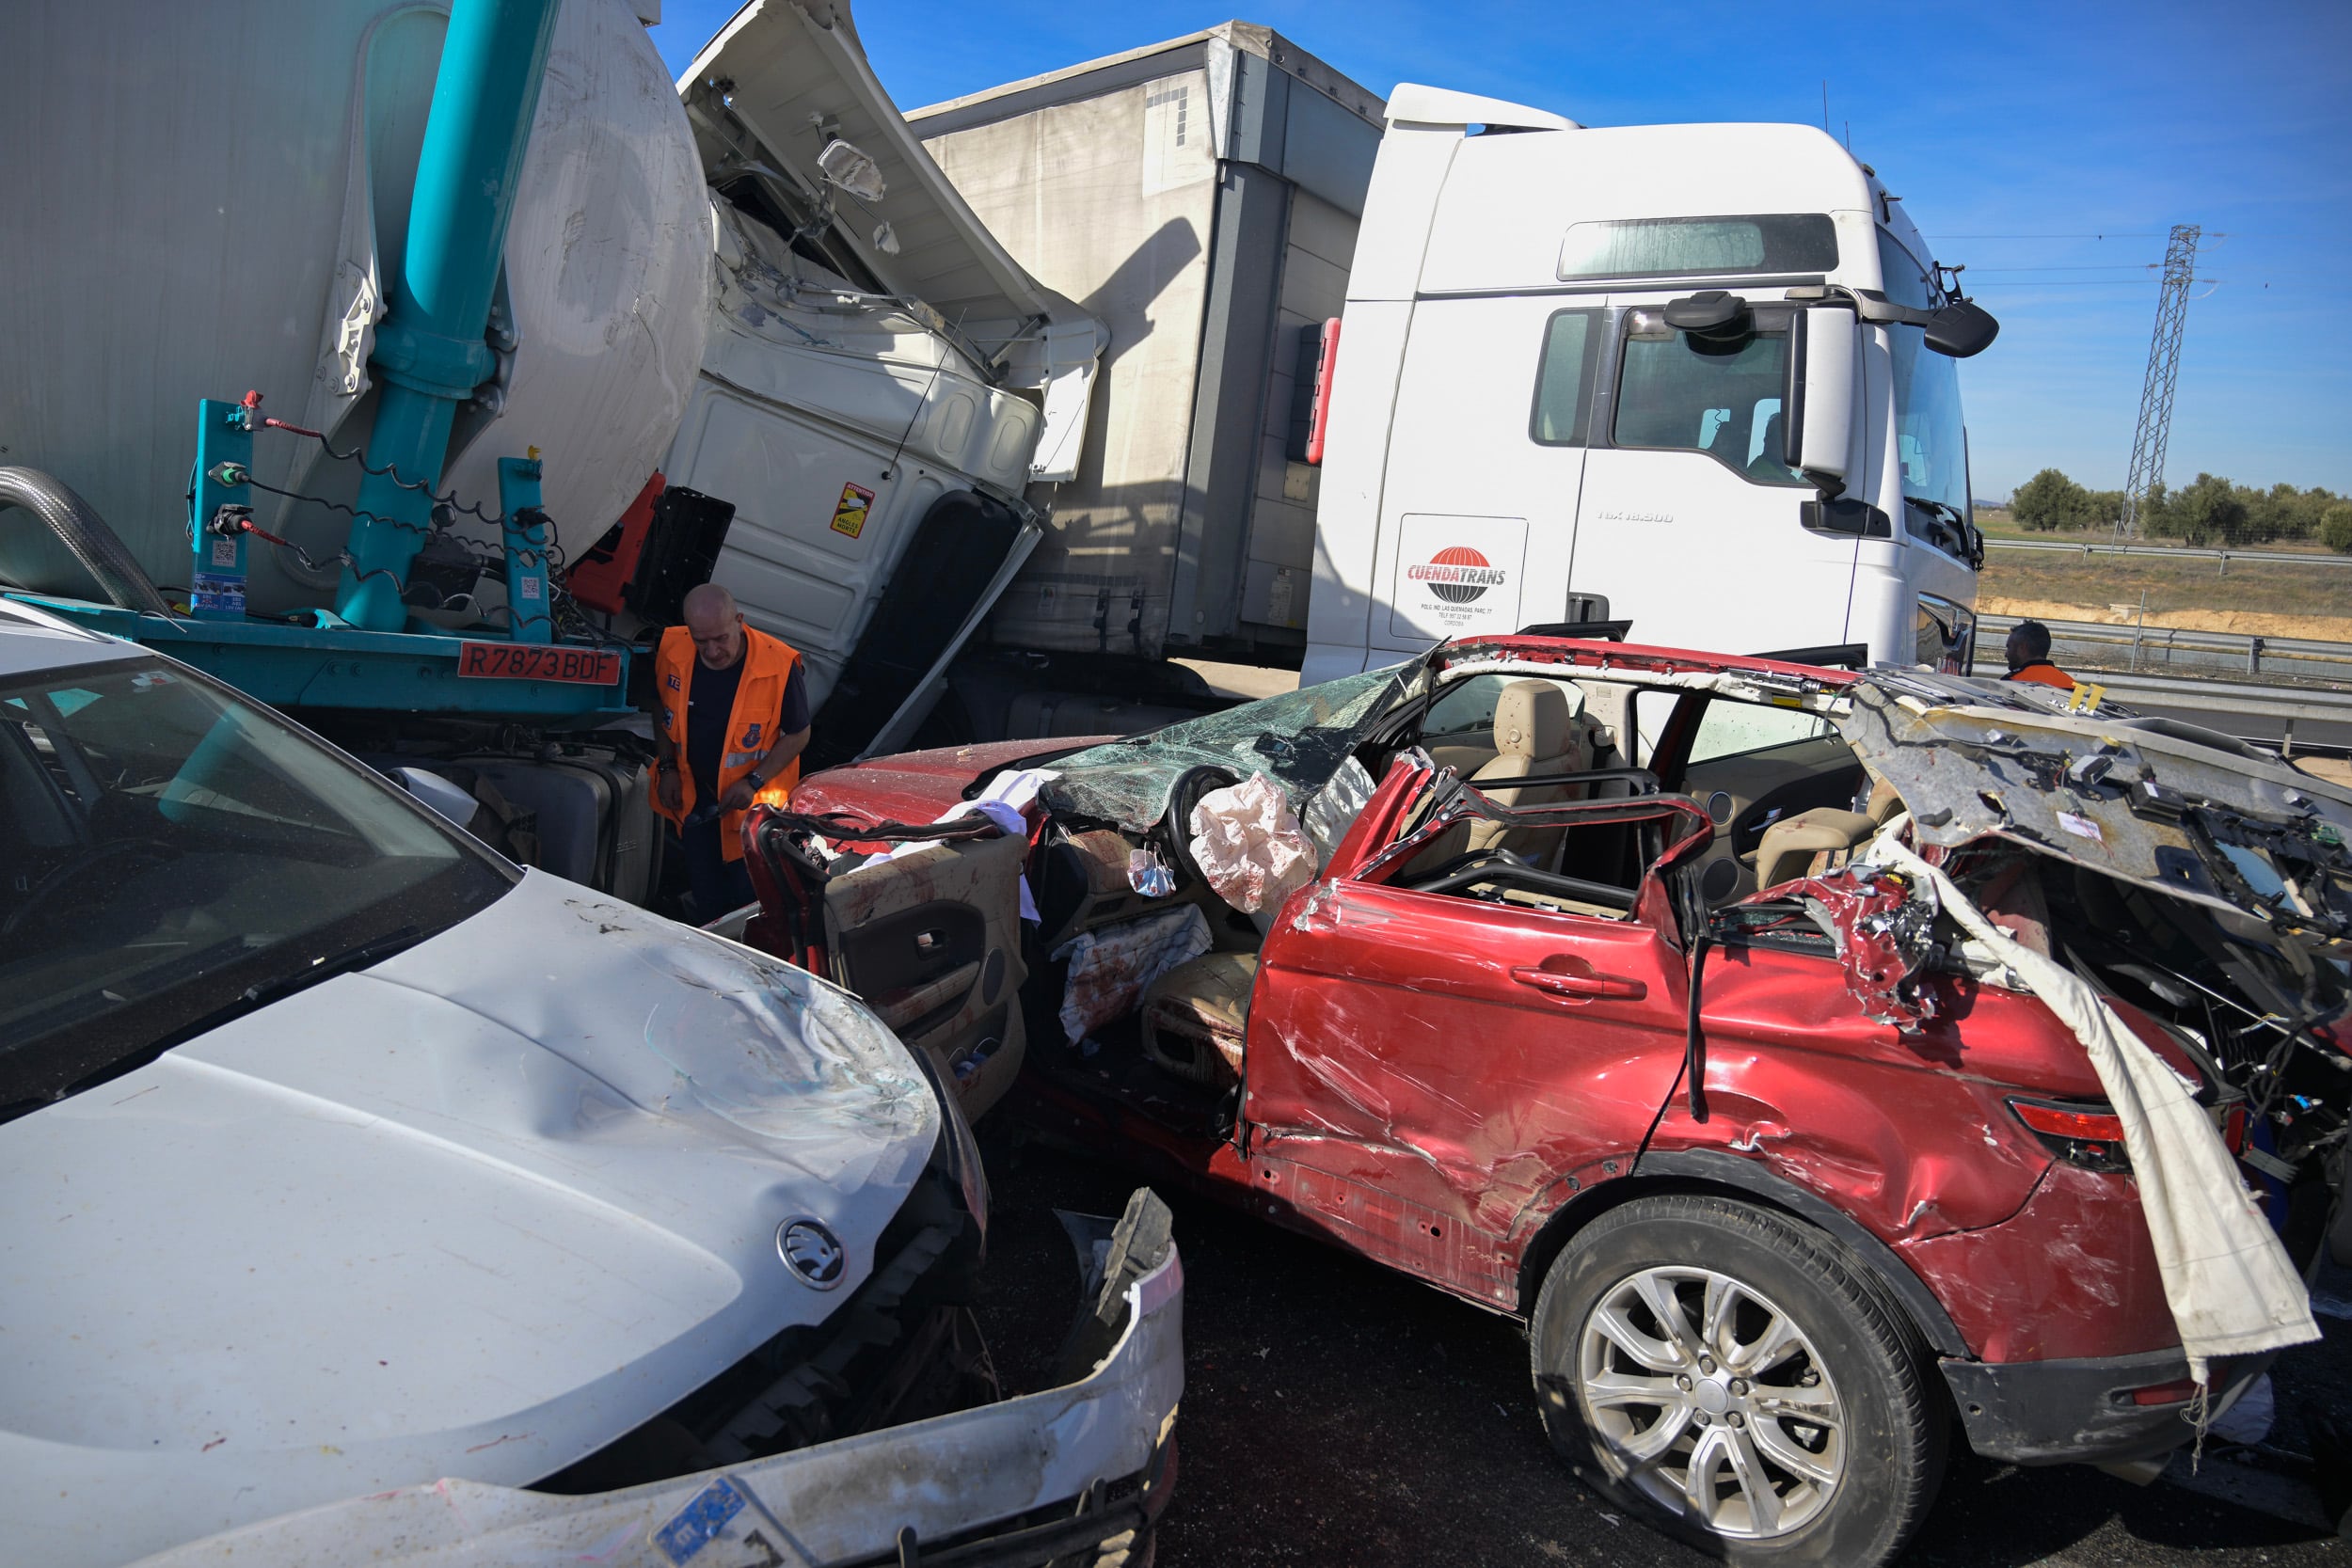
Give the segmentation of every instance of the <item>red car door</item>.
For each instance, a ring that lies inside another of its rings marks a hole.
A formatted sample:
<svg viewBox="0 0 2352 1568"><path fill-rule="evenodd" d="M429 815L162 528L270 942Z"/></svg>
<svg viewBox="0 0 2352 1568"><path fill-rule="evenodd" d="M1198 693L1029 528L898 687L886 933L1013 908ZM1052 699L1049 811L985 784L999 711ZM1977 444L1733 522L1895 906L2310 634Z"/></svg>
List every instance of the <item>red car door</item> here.
<svg viewBox="0 0 2352 1568"><path fill-rule="evenodd" d="M1389 1263L1484 1301L1516 1305L1518 1259L1535 1222L1571 1189L1627 1170L1680 1071L1684 1047L1685 962L1655 895L1640 904L1650 918L1586 913L1382 884L1383 825L1401 819L1432 775L1393 773L1331 863L1355 869L1328 878L1295 900L1264 944L1249 1017L1245 1104L1250 1178L1275 1213ZM1675 819L1676 859L1704 845L1694 808L1657 800L1653 809ZM1555 807L1559 819L1622 816L1634 803L1616 800Z"/></svg>

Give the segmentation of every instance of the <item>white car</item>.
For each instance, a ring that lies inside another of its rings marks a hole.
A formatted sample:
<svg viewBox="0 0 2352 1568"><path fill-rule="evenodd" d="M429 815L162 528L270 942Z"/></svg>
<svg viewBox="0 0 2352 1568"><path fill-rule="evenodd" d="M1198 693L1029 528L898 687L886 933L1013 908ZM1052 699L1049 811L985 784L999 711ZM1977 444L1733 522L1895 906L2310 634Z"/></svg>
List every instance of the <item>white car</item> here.
<svg viewBox="0 0 2352 1568"><path fill-rule="evenodd" d="M943 1350L968 1336L961 1287L984 1252L986 1193L969 1127L937 1071L847 992L760 954L504 862L366 768L270 711L171 659L0 602L0 1531L9 1560L46 1564L397 1561L685 1563L861 1560L914 1543L986 1543L1045 1529L1074 1560L1116 1560L1151 1531L1181 1382L1181 1272L1157 1205L1140 1194L1084 1316L1093 1331L1063 1387L991 1402Z"/></svg>

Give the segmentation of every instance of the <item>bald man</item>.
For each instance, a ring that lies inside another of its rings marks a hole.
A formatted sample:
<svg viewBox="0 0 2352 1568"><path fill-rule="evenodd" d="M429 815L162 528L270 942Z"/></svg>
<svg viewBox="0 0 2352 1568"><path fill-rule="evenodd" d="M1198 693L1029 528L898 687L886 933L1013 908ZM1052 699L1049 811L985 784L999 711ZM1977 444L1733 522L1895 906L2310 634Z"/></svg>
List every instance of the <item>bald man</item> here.
<svg viewBox="0 0 2352 1568"><path fill-rule="evenodd" d="M754 894L742 858L742 815L755 802L784 806L799 778L799 759L810 735L810 712L799 654L783 641L748 626L726 589L707 582L690 591L683 600L684 625L664 629L655 659L660 713L655 808L676 828L690 877L697 920L707 923L752 901Z"/></svg>

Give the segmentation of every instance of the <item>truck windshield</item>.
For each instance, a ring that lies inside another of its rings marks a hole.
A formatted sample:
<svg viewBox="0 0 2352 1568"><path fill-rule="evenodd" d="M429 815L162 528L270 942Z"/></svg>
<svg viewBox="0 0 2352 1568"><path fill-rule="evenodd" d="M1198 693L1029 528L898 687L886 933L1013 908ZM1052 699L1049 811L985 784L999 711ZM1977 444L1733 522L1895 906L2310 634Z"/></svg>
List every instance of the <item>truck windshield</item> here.
<svg viewBox="0 0 2352 1568"><path fill-rule="evenodd" d="M361 965L445 928L496 900L512 885L512 872L405 798L293 726L191 673L150 657L50 670L0 682L0 1115L24 1112L141 1064L164 1046L320 975Z"/></svg>

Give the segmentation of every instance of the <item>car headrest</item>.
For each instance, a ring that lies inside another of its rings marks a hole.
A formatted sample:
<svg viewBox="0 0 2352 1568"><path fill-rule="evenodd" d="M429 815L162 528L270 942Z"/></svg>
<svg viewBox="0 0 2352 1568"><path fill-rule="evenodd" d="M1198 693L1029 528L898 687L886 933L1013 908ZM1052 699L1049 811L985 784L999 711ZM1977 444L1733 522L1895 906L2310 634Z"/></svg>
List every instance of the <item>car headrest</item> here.
<svg viewBox="0 0 2352 1568"><path fill-rule="evenodd" d="M1559 685L1540 678L1512 682L1499 695L1495 711L1494 738L1499 754L1534 759L1557 757L1565 752L1573 710Z"/></svg>

